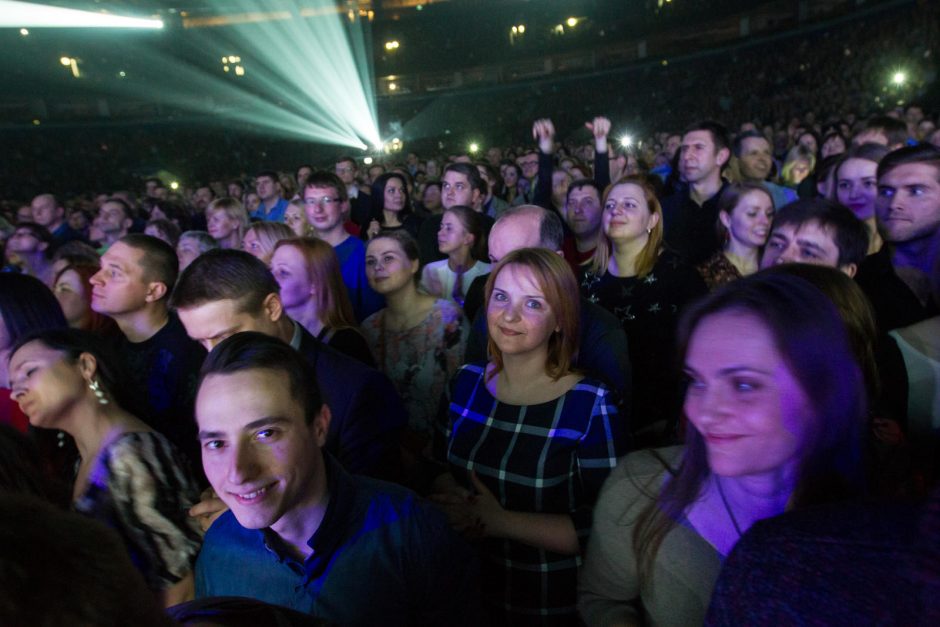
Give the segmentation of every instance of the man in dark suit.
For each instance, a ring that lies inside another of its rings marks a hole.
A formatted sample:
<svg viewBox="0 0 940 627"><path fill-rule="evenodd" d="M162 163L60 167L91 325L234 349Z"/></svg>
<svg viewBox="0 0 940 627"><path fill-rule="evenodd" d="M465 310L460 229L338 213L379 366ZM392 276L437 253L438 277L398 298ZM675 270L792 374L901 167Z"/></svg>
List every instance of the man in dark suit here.
<svg viewBox="0 0 940 627"><path fill-rule="evenodd" d="M385 375L323 344L285 314L277 283L264 263L244 251L214 250L201 255L182 273L170 301L190 337L209 350L229 336L242 331L256 331L281 339L303 354L313 366L332 418L324 447L350 472L395 481L400 479L399 431L407 421L405 409L392 384Z"/></svg>

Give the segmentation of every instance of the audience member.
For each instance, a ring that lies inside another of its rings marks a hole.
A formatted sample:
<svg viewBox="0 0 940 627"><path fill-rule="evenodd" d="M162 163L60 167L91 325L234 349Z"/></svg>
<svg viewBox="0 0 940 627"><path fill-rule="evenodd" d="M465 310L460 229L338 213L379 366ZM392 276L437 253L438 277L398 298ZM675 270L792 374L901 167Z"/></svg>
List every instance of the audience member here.
<svg viewBox="0 0 940 627"><path fill-rule="evenodd" d="M852 212L843 206L822 198L800 200L786 206L775 214L769 238L761 260L761 269L777 264L790 263L810 263L838 268L850 277L854 277L859 266L866 257L869 245L868 228Z"/></svg>
<svg viewBox="0 0 940 627"><path fill-rule="evenodd" d="M288 224L275 222L260 221L252 224L247 230L242 241L241 249L262 261L265 265L270 266L272 257L275 247L279 241L295 237L294 232ZM294 205L292 203L288 210Z"/></svg>
<svg viewBox="0 0 940 627"><path fill-rule="evenodd" d="M780 274L749 277L730 283L693 307L683 317L680 346L688 383L684 407L687 424L684 448L653 449L628 456L609 477L599 498L579 589L581 617L589 624L643 621L664 624L696 624L702 622L721 563L744 533L758 520L815 504L836 501L858 494L864 484L861 443L866 417L864 382L842 323L830 301L812 285L796 277Z"/></svg>
<svg viewBox="0 0 940 627"><path fill-rule="evenodd" d="M115 197L110 197L101 206L89 232L89 238L98 245L98 251L101 255L114 243L128 234L133 223L133 212L131 206L122 199Z"/></svg>
<svg viewBox="0 0 940 627"><path fill-rule="evenodd" d="M247 212L241 203L231 198L225 197L212 200L205 211L208 233L215 240L218 247L225 249L241 249L244 234L249 225L249 218Z"/></svg>
<svg viewBox="0 0 940 627"><path fill-rule="evenodd" d="M393 480L398 479L400 465L398 445L400 428L406 423L406 414L391 382L382 374L316 340L311 334L285 314L278 284L268 268L259 260L243 251L209 251L196 260L181 275L171 302L190 337L210 350L228 336L243 331L258 331L288 343L305 357L314 368L331 415L325 446L349 472Z"/></svg>
<svg viewBox="0 0 940 627"><path fill-rule="evenodd" d="M717 200L725 185L721 176L722 170L729 160L730 154L727 130L716 122L704 121L690 127L684 132L679 152L679 171L682 178L688 185L687 189L677 191L663 201L662 208L663 231L665 239L689 264L696 265L705 261L721 248L714 226L718 218Z"/></svg>
<svg viewBox="0 0 940 627"><path fill-rule="evenodd" d="M181 234L176 249L178 260L179 272L182 272L193 260L206 251L218 248L216 241L205 231L186 231Z"/></svg>
<svg viewBox="0 0 940 627"><path fill-rule="evenodd" d="M688 303L707 291L700 275L663 243L663 212L647 179L640 177L627 177L611 185L604 194L602 220L604 235L596 250L591 270L585 273L581 283L582 294L620 318L628 340L629 358L633 375L631 425L641 442L673 441L677 407L672 407L678 381L673 366L673 351L676 325L681 309ZM715 163L708 131L691 131L685 135L689 159L684 158L685 168L708 161ZM683 206L683 211L703 211L700 207ZM715 230L716 215L709 229Z"/></svg>
<svg viewBox="0 0 940 627"><path fill-rule="evenodd" d="M196 597L220 596L248 597L297 610L343 625L474 625L477 611L475 590L476 563L468 547L450 531L441 515L404 488L352 475L324 449L330 429L331 411L319 393L328 383L317 378L312 364L280 340L258 333L238 333L220 342L206 360L198 396L197 413L204 468L214 489L230 509L209 529L197 563Z"/></svg>
<svg viewBox="0 0 940 627"><path fill-rule="evenodd" d="M714 289L726 283L754 273L758 270L760 254L767 241L774 214L774 202L772 196L763 183L744 182L729 184L718 199L719 219L717 226L720 239L724 242L723 249L697 268L709 289Z"/></svg>
<svg viewBox="0 0 940 627"><path fill-rule="evenodd" d="M491 266L483 261L487 258L486 247L484 215L468 207L457 205L444 211L438 236L438 248L440 252L447 255L447 259L428 263L422 270L420 288L429 295L454 301L462 308L464 303L467 290L476 277L487 274Z"/></svg>
<svg viewBox="0 0 940 627"><path fill-rule="evenodd" d="M371 199L368 194L362 193L357 182L358 168L357 161L351 156L342 156L335 162L335 174L340 180L346 191L345 197L349 202L349 218L363 230L369 226L371 208Z"/></svg>
<svg viewBox="0 0 940 627"><path fill-rule="evenodd" d="M20 339L11 352L10 373L12 396L34 426L64 430L75 438L79 453L72 492L73 508L108 525L119 532L149 588L159 593L166 607L189 599L192 593L192 570L201 539L197 523L188 518L185 509L198 499L198 489L185 457L171 442L124 408L135 406L133 389L125 384L123 375L127 372L115 354L110 354L95 336L76 330L53 330L32 334Z"/></svg>
<svg viewBox="0 0 940 627"><path fill-rule="evenodd" d="M306 216L306 207L302 198L290 201L285 213L285 224L289 227L296 237L304 237L312 235L312 228L309 223ZM309 175L304 178L304 183L300 188L299 192L302 196Z"/></svg>
<svg viewBox="0 0 940 627"><path fill-rule="evenodd" d="M159 218L148 221L144 229L144 234L161 239L171 246L175 248L178 243L181 231L178 225L166 219Z"/></svg>
<svg viewBox="0 0 940 627"><path fill-rule="evenodd" d="M310 238L287 238L276 243L270 265L271 271L280 287L280 295L286 314L302 326L318 340L372 368L377 366L363 335L358 328L340 271L339 262L334 249L322 240Z"/></svg>
<svg viewBox="0 0 940 627"><path fill-rule="evenodd" d="M857 218L865 222L870 236L868 255L876 254L883 246L883 241L877 229L875 214L875 202L877 195L877 165L889 151L879 144L862 144L852 148L835 167L834 177L835 183L835 193L833 199L851 210Z"/></svg>
<svg viewBox="0 0 940 627"><path fill-rule="evenodd" d="M481 537L483 598L487 611L486 624L515 624L541 617L545 624L571 624L575 619L575 589L580 555L588 535L594 501L605 478L627 448L627 424L617 415L616 400L605 384L572 371L572 357L578 353L579 326L575 276L560 255L547 249L516 249L501 259L486 282L486 301L490 362L464 365L451 382L448 416L436 452L450 470L435 481L436 496L455 529L471 537Z"/></svg>
<svg viewBox="0 0 940 627"><path fill-rule="evenodd" d="M414 213L412 208L406 175L398 172L390 172L380 175L372 184L372 201L371 218L366 233L367 239L371 240L381 234L403 229L413 237L417 237L421 221Z"/></svg>
<svg viewBox="0 0 940 627"><path fill-rule="evenodd" d="M83 239L82 235L70 227L65 217L65 209L59 201L53 194L43 193L33 198L30 207L30 213L27 219L18 218L18 223L27 222L34 222L44 227L51 233L53 246L54 247L75 239Z"/></svg>
<svg viewBox="0 0 940 627"><path fill-rule="evenodd" d="M258 207L250 213L250 218L260 220L276 222L283 222L288 202L281 195L281 186L278 174L272 171L261 171L255 177L255 190L259 199Z"/></svg>
<svg viewBox="0 0 940 627"><path fill-rule="evenodd" d="M194 463L199 462L193 415L196 379L206 351L190 339L176 315L168 310L168 300L178 274L177 258L172 248L162 240L141 234L131 234L114 243L101 258L101 270L90 279L92 287L92 310L113 318L121 332L117 344L120 353L129 365L128 384L140 398L146 400L146 415L139 416L157 431L164 435Z"/></svg>
<svg viewBox="0 0 940 627"><path fill-rule="evenodd" d="M117 338L121 333L113 319L94 310L91 305L91 289L90 280L100 269L100 265L97 261L93 263L80 260L73 261L66 258L54 276L52 288L70 327L90 332L102 338Z"/></svg>
<svg viewBox="0 0 940 627"><path fill-rule="evenodd" d="M52 265L49 259L49 249L52 244L52 236L46 228L34 222L22 222L17 224L12 234L6 242L7 264L6 268L36 277L49 286L52 280Z"/></svg>
<svg viewBox="0 0 940 627"><path fill-rule="evenodd" d="M736 170L739 180L746 183L757 183L763 185L770 194L774 207L781 207L797 199L797 194L792 189L777 184L769 180L774 164L772 151L770 143L765 136L757 131L747 131L736 136L732 145L731 169Z"/></svg>
<svg viewBox="0 0 940 627"><path fill-rule="evenodd" d="M403 443L408 461L417 461L429 456L433 423L447 382L463 361L468 325L459 307L452 301L420 293L417 288L419 263L417 244L411 236L401 230L384 233L370 241L366 253L366 271L369 282L375 291L385 297L388 306L363 321L362 330L380 369L393 381L407 409L409 420Z"/></svg>

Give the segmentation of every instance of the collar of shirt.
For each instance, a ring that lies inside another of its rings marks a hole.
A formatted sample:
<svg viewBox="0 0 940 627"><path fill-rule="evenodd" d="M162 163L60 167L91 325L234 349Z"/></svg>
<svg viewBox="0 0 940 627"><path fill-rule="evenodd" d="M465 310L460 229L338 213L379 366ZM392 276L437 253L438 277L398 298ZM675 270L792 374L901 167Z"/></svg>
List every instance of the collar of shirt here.
<svg viewBox="0 0 940 627"><path fill-rule="evenodd" d="M307 543L314 553L302 564L298 563L288 552L281 538L268 528L262 531L265 548L276 556L281 563L286 562L295 570L304 572L306 582L322 577L333 560L334 554L346 544L347 535L354 530L350 528L357 497L357 486L355 481L329 453L323 450L324 466L327 477L329 500L322 522Z"/></svg>
<svg viewBox="0 0 940 627"><path fill-rule="evenodd" d="M351 185L347 187L347 194L349 199L352 200L358 198L359 193L359 189L357 185Z"/></svg>
<svg viewBox="0 0 940 627"><path fill-rule="evenodd" d="M289 343L291 347L295 350L299 351L301 347L301 343L303 334L303 330L301 325L296 321L292 320L294 331L291 339Z"/></svg>

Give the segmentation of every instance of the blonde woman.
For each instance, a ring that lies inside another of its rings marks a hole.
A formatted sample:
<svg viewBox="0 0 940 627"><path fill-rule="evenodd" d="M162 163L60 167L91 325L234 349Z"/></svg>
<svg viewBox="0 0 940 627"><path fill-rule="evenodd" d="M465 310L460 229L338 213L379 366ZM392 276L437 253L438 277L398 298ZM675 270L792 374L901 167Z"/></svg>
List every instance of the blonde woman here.
<svg viewBox="0 0 940 627"><path fill-rule="evenodd" d="M294 232L285 224L276 222L263 221L252 224L245 234L242 246L244 250L270 266L271 258L277 243L282 240L294 237Z"/></svg>
<svg viewBox="0 0 940 627"><path fill-rule="evenodd" d="M244 234L249 224L249 216L241 202L232 198L225 197L213 200L206 209L205 214L209 234L216 242L221 249L241 249Z"/></svg>

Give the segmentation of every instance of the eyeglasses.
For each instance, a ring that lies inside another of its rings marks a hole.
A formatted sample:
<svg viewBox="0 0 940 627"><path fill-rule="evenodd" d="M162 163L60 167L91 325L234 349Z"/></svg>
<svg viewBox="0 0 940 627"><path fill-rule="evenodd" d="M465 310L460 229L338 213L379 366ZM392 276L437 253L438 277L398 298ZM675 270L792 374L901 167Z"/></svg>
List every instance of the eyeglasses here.
<svg viewBox="0 0 940 627"><path fill-rule="evenodd" d="M312 197L305 197L304 200L305 205L311 206L314 205L318 205L322 207L328 205L333 204L341 200L337 197L324 196L320 197Z"/></svg>
<svg viewBox="0 0 940 627"><path fill-rule="evenodd" d="M341 174L351 172L353 171L353 168L348 166L338 166L334 169L337 174Z"/></svg>

